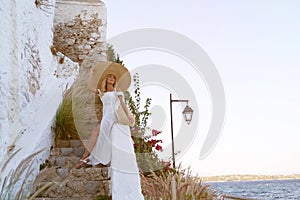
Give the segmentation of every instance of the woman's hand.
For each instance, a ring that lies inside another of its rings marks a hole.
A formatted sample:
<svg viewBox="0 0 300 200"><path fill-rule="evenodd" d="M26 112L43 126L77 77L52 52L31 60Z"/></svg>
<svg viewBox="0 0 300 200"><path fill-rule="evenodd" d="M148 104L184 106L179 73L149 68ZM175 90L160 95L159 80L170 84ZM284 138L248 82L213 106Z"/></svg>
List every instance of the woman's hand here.
<svg viewBox="0 0 300 200"><path fill-rule="evenodd" d="M135 120L132 114L130 112L129 114L128 112L127 117L132 124L136 123L135 122Z"/></svg>

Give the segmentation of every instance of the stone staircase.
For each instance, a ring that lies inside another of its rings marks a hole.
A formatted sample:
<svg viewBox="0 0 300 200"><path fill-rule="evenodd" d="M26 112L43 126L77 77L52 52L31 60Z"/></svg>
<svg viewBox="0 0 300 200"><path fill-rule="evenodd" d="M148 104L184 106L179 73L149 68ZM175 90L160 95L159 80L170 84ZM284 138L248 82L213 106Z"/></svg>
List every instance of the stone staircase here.
<svg viewBox="0 0 300 200"><path fill-rule="evenodd" d="M109 184L110 186L110 174L109 167L101 166L90 166L85 164L79 169L75 169L75 165L77 164L85 149L83 143L79 140L73 140L67 141L59 140L51 150L50 156L34 182L34 188L35 194L40 193L33 199L38 200L85 200L101 199L110 199L107 197L111 195ZM98 197L102 195L102 198Z"/></svg>

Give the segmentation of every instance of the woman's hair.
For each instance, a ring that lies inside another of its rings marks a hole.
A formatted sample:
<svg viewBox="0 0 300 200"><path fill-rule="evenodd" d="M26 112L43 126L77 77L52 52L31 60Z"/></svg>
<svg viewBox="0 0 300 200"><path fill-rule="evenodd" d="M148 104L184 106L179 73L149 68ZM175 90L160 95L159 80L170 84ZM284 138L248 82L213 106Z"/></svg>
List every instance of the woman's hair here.
<svg viewBox="0 0 300 200"><path fill-rule="evenodd" d="M101 93L104 94L104 92L108 91L107 90L107 83L106 85L108 75L111 75L109 74L107 75L106 76L103 80L100 86ZM115 90L117 86L117 81L115 75L114 78L115 76L115 82L113 86Z"/></svg>

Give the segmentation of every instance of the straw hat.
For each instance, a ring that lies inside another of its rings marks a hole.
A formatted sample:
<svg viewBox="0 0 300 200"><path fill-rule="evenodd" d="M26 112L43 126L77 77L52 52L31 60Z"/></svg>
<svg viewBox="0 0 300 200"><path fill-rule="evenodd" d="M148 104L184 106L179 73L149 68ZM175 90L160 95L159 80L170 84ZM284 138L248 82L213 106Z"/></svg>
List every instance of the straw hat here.
<svg viewBox="0 0 300 200"><path fill-rule="evenodd" d="M102 83L108 74L113 74L116 78L117 83L117 87L121 89L120 90L124 92L125 91L129 88L131 81L131 77L129 72L127 68L126 68L122 65L118 63L108 61L104 61L102 62L96 63L91 70L91 73L89 79L88 89L95 91L95 89L100 88L101 83Z"/></svg>

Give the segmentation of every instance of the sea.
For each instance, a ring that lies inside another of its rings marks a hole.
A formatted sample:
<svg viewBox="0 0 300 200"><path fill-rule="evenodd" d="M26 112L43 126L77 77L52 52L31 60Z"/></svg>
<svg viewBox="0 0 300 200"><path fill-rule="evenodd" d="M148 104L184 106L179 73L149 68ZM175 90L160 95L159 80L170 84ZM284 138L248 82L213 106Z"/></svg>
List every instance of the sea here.
<svg viewBox="0 0 300 200"><path fill-rule="evenodd" d="M216 182L210 182L205 184L210 185L210 188L215 191L219 194L224 194L229 196L233 196L247 198L262 200L300 200L300 179L291 179L287 180L273 180L251 181L238 181Z"/></svg>

